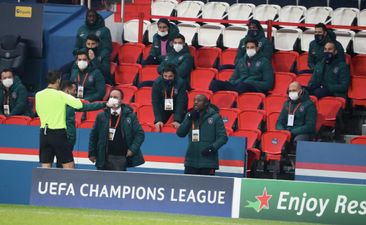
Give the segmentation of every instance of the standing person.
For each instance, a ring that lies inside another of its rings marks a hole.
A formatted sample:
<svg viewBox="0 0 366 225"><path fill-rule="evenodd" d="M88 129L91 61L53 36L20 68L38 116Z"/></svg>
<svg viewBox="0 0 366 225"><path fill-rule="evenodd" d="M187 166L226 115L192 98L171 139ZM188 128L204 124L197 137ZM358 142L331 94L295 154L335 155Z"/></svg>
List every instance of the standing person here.
<svg viewBox="0 0 366 225"><path fill-rule="evenodd" d="M160 131L162 127L169 119L172 114L173 116L173 120L172 124L175 128L179 127L184 118L188 102L188 99L184 81L179 77L177 76L177 72L174 65L167 65L164 69L161 76L160 76L154 81L152 89L152 103L154 112L155 120L155 127L157 132L161 132Z"/></svg>
<svg viewBox="0 0 366 225"><path fill-rule="evenodd" d="M225 144L228 140L223 121L219 113L209 106L209 99L204 95L199 94L195 96L193 110L187 114L181 125L177 131L177 136L182 137L189 136L189 143L184 162L185 169L184 174L215 175L215 171L219 168L218 152L219 148Z"/></svg>
<svg viewBox="0 0 366 225"><path fill-rule="evenodd" d="M40 150L39 154L41 166L45 168L51 168L55 156L62 165L63 168L74 169L74 159L68 143L66 128L66 105L76 109L79 109L83 107L81 100L58 90L60 87L61 73L57 72L49 72L47 76L48 87L45 89L36 93L35 101L36 103L36 110L41 122L40 139Z"/></svg>
<svg viewBox="0 0 366 225"><path fill-rule="evenodd" d="M75 56L77 52L83 48L86 41L87 36L90 34L95 34L100 40L100 45L99 47L103 49L108 51L110 54L112 51L112 40L110 31L105 25L104 20L101 15L100 15L93 9L87 10L85 24L80 27L77 32L76 41L73 53Z"/></svg>
<svg viewBox="0 0 366 225"><path fill-rule="evenodd" d="M17 115L32 116L31 110L28 106L27 95L27 90L18 77L14 75L11 69L4 69L1 73L0 96L0 115L10 116Z"/></svg>
<svg viewBox="0 0 366 225"><path fill-rule="evenodd" d="M98 114L92 130L90 134L89 147L89 159L94 163L98 170L112 170L125 171L127 167L134 167L144 163L144 159L140 147L144 140L145 135L143 130L137 119L136 115L130 107L122 103L123 96L123 92L117 88L111 91L108 102L113 106Z"/></svg>

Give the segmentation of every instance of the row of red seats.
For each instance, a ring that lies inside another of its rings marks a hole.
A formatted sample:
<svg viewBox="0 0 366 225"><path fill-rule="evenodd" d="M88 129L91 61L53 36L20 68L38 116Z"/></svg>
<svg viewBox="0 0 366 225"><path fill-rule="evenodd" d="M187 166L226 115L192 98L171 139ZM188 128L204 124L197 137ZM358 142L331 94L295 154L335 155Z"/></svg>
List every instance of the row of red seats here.
<svg viewBox="0 0 366 225"><path fill-rule="evenodd" d="M215 47L204 47L197 49L193 46L189 46L189 50L194 58L196 68L213 68L218 59L221 65L228 65L226 64L234 65L234 60L238 49L227 49L223 51L219 48ZM111 57L112 61L118 56L119 64L128 63L137 63L141 58L146 59L149 54L152 45L146 46L138 43L128 43L121 45L115 42L113 45L113 51ZM308 53L299 54L298 52L292 51L280 51L273 54L272 63L275 72L290 72L293 65L296 63L298 71L305 70L309 70L307 65ZM346 53L346 61L350 66L352 75L359 76L366 76L366 70L364 69L366 65L366 55L357 55L351 58L352 57Z"/></svg>

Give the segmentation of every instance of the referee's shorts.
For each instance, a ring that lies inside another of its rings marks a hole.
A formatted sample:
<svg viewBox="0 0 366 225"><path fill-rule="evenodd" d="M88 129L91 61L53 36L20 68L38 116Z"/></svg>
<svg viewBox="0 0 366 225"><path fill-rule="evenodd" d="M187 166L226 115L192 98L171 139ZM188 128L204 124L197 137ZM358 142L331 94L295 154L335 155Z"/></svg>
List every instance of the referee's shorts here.
<svg viewBox="0 0 366 225"><path fill-rule="evenodd" d="M59 163L65 164L63 163L69 163L74 161L72 153L72 149L68 141L67 136L66 129L52 129L46 128L48 129L40 128L40 151L39 153L40 163L53 163L55 155Z"/></svg>

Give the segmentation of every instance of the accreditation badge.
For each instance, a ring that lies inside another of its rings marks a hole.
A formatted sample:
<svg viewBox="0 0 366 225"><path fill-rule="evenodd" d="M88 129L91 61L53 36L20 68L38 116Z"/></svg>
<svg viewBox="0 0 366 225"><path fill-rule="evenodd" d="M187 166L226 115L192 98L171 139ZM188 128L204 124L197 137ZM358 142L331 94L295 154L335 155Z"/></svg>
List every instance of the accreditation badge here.
<svg viewBox="0 0 366 225"><path fill-rule="evenodd" d="M113 141L114 139L115 134L116 130L115 128L109 128L109 133L108 137L109 141Z"/></svg>
<svg viewBox="0 0 366 225"><path fill-rule="evenodd" d="M9 115L10 113L10 106L7 104L3 106L4 112L5 115Z"/></svg>
<svg viewBox="0 0 366 225"><path fill-rule="evenodd" d="M192 132L192 142L199 142L200 138L199 135L200 137L199 133L199 129L193 129Z"/></svg>
<svg viewBox="0 0 366 225"><path fill-rule="evenodd" d="M167 99L165 99L164 105L164 109L167 111L173 111L173 99L171 98Z"/></svg>
<svg viewBox="0 0 366 225"><path fill-rule="evenodd" d="M77 98L81 98L82 99L83 98L83 94L84 88L82 85L79 85L77 91Z"/></svg>
<svg viewBox="0 0 366 225"><path fill-rule="evenodd" d="M288 117L287 126L291 127L294 126L294 114L288 114Z"/></svg>

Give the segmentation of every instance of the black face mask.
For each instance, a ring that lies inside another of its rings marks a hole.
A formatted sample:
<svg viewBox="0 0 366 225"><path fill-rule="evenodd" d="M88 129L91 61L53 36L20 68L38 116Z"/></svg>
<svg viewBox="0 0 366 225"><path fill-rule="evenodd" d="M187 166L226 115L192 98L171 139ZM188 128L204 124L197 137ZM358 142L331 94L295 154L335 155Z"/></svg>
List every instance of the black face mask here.
<svg viewBox="0 0 366 225"><path fill-rule="evenodd" d="M329 64L334 60L334 56L333 53L329 52L325 52L324 55L325 61L328 65Z"/></svg>
<svg viewBox="0 0 366 225"><path fill-rule="evenodd" d="M323 35L319 34L315 34L314 37L316 42L319 43L323 40Z"/></svg>
<svg viewBox="0 0 366 225"><path fill-rule="evenodd" d="M192 120L195 120L196 121L200 119L200 110L192 110L191 113Z"/></svg>
<svg viewBox="0 0 366 225"><path fill-rule="evenodd" d="M173 80L170 80L164 79L164 84L167 86L171 86L173 84Z"/></svg>
<svg viewBox="0 0 366 225"><path fill-rule="evenodd" d="M249 36L254 38L255 37L258 35L259 31L257 30L249 30L248 33Z"/></svg>

